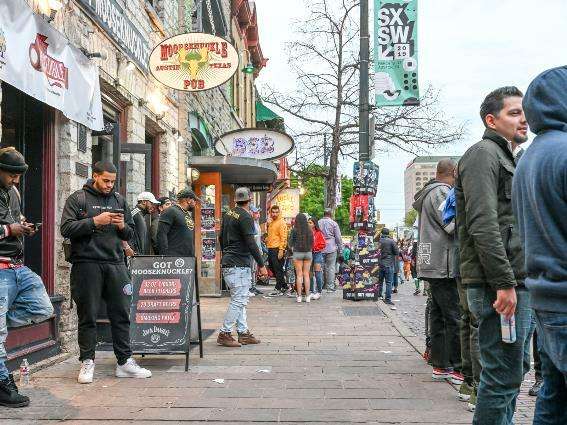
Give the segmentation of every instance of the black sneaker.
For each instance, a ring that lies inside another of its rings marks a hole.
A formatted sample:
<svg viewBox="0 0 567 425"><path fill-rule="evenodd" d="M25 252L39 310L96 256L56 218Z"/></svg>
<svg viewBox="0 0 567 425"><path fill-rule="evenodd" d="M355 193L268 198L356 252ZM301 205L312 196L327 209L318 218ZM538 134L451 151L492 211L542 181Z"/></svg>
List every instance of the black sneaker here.
<svg viewBox="0 0 567 425"><path fill-rule="evenodd" d="M530 389L528 393L531 396L537 396L543 384L543 379L539 378L541 379L536 379L536 381L534 384Z"/></svg>
<svg viewBox="0 0 567 425"><path fill-rule="evenodd" d="M396 305L390 300L385 300L384 303L388 305L392 305L390 306Z"/></svg>
<svg viewBox="0 0 567 425"><path fill-rule="evenodd" d="M253 288L251 288L251 292L253 292L257 295L261 295L264 293L255 287Z"/></svg>
<svg viewBox="0 0 567 425"><path fill-rule="evenodd" d="M15 408L28 406L30 402L29 397L19 394L17 386L15 382L12 374L10 374L9 377L3 380L0 380L0 406Z"/></svg>

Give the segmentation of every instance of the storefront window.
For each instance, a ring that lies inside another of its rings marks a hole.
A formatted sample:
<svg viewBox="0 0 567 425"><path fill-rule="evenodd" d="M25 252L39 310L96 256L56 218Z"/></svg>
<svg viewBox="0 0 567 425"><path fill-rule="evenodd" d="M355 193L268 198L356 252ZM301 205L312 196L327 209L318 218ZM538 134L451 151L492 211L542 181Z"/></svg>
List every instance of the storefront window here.
<svg viewBox="0 0 567 425"><path fill-rule="evenodd" d="M201 207L201 266L201 277L215 277L215 272L216 248L217 240L215 227L216 223L215 218L215 204L216 190L215 185L205 185L201 187L201 197L204 201Z"/></svg>

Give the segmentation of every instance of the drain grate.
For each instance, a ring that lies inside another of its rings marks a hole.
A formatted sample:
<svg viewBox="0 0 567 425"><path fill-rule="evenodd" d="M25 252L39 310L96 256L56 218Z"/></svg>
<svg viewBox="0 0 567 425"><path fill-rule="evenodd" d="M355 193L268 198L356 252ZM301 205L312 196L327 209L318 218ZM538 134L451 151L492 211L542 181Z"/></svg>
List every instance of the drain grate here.
<svg viewBox="0 0 567 425"><path fill-rule="evenodd" d="M378 308L373 306L371 307L342 307L343 313L346 316L352 317L355 316L385 316L383 312Z"/></svg>

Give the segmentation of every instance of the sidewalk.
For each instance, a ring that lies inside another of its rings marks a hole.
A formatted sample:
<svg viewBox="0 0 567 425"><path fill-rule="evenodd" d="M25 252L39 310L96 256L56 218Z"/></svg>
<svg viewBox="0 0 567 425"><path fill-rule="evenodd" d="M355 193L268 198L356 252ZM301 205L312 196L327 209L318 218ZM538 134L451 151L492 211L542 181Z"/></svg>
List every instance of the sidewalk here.
<svg viewBox="0 0 567 425"><path fill-rule="evenodd" d="M391 295L396 304L396 310L388 312L394 320L404 323L400 328L406 326L410 330L410 334L416 336L407 338L421 354L425 348L424 325L424 320L426 297L421 294L417 296L413 296L415 286L412 283L399 285L399 293ZM525 378L518 399L514 419L515 425L532 425L536 398L528 395L529 390L535 381L532 361L532 368ZM423 281L421 287L423 290Z"/></svg>
<svg viewBox="0 0 567 425"><path fill-rule="evenodd" d="M183 357L147 357L139 362L153 370L154 376L147 380L117 380L113 376L114 359L107 353L99 354L94 383L90 385L77 385L78 360L72 359L33 374L33 388L26 390L32 397L32 405L25 409L0 409L0 422L4 425L37 423L96 424L112 420L113 425L131 423L157 424L172 423L296 423L340 424L351 423L384 424L470 424L473 417L456 398L456 390L449 384L431 382L431 371L406 339L412 333L394 317L398 330L390 318L385 316L377 303L343 301L337 292L309 304L297 304L294 298L251 298L248 315L252 331L263 340L261 345L232 349L216 346L216 332L205 341L205 359L198 359L197 350L192 352L190 373L183 372ZM203 299L203 329L217 329L223 316L228 299ZM225 383L215 383L214 379L223 379Z"/></svg>

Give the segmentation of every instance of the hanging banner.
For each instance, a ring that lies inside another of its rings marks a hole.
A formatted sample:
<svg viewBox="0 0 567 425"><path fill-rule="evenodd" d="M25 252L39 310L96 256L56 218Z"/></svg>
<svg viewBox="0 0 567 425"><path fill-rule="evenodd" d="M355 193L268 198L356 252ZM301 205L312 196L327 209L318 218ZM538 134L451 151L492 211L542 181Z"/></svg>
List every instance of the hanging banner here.
<svg viewBox="0 0 567 425"><path fill-rule="evenodd" d="M153 76L164 85L177 90L193 92L208 90L223 84L229 80L239 68L239 58L238 53L231 43L220 37L204 33L187 33L174 36L160 42L151 52L148 66Z"/></svg>
<svg viewBox="0 0 567 425"><path fill-rule="evenodd" d="M376 106L414 106L419 104L418 65L417 20L417 0L375 0L374 7L375 14L374 18L375 74L375 84Z"/></svg>
<svg viewBox="0 0 567 425"><path fill-rule="evenodd" d="M41 16L34 14L24 0L0 0L0 79L38 100L59 110L68 118L84 125L93 130L100 130L104 128L98 70L80 50L70 45L69 41L44 20Z"/></svg>

